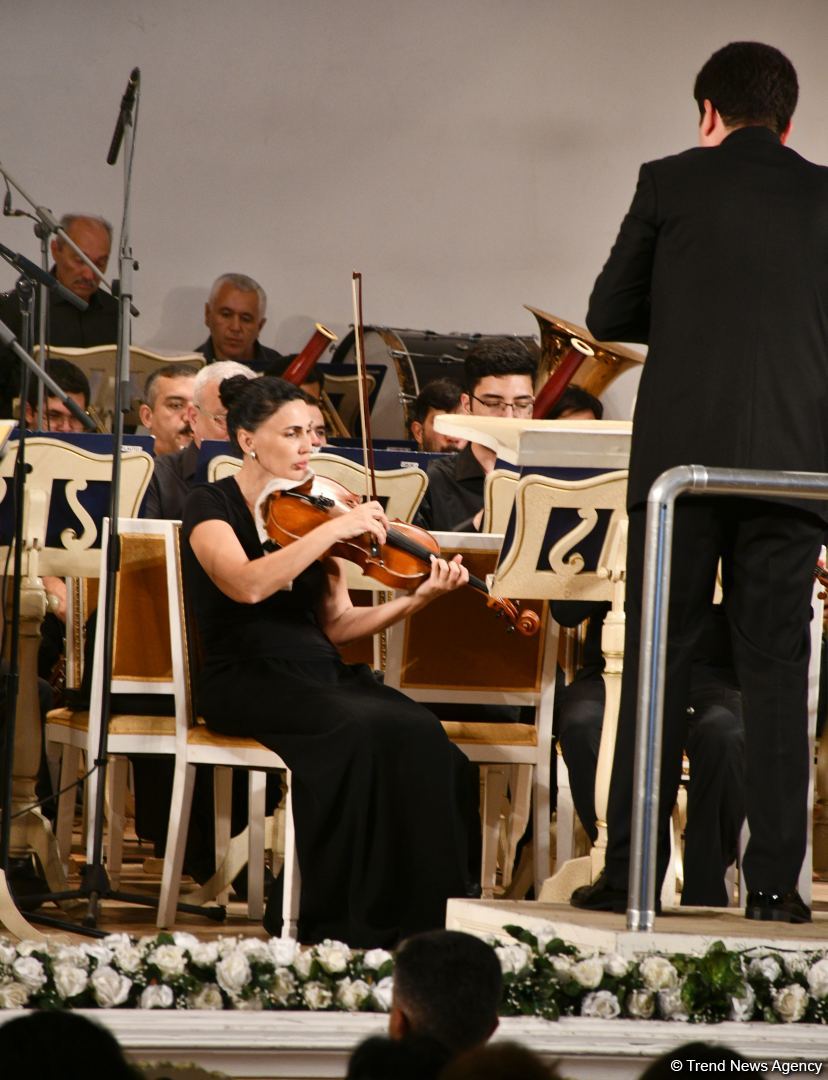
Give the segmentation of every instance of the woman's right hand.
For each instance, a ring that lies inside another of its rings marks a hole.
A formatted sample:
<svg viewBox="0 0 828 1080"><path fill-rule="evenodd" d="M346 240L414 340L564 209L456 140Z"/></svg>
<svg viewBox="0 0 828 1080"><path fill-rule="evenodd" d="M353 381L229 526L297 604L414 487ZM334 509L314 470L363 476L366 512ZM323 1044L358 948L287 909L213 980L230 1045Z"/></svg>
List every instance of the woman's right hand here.
<svg viewBox="0 0 828 1080"><path fill-rule="evenodd" d="M379 502L374 501L361 504L344 514L332 519L330 523L334 528L335 535L337 540L347 540L368 533L375 537L380 545L385 544L387 537L387 533L390 523Z"/></svg>

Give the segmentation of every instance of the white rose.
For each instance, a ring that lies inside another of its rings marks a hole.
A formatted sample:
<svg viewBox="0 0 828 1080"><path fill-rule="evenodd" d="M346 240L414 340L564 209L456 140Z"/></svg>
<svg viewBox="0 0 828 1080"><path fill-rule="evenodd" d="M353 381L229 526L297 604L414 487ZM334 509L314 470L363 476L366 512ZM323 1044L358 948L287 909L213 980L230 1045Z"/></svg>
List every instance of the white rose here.
<svg viewBox="0 0 828 1080"><path fill-rule="evenodd" d="M272 963L272 955L267 942L254 938L248 938L241 941L239 945L239 950L250 960L257 962Z"/></svg>
<svg viewBox="0 0 828 1080"><path fill-rule="evenodd" d="M27 1005L29 998L29 991L26 986L18 982L8 982L0 985L0 1009L22 1009Z"/></svg>
<svg viewBox="0 0 828 1080"><path fill-rule="evenodd" d="M187 960L186 955L182 949L175 945L164 944L159 946L147 956L147 962L156 966L164 977L170 979L184 974L187 966Z"/></svg>
<svg viewBox="0 0 828 1080"><path fill-rule="evenodd" d="M272 961L278 967L287 967L293 964L297 950L297 943L294 939L288 938L271 938L268 944Z"/></svg>
<svg viewBox="0 0 828 1080"><path fill-rule="evenodd" d="M174 995L172 990L169 986L165 985L152 984L147 986L142 993L139 1002L139 1007L143 1009L150 1009L159 1008L163 1009L172 1007L174 1000Z"/></svg>
<svg viewBox="0 0 828 1080"><path fill-rule="evenodd" d="M113 955L113 951L102 942L95 943L83 943L80 947L87 957L95 960L99 966L109 965Z"/></svg>
<svg viewBox="0 0 828 1080"><path fill-rule="evenodd" d="M828 994L828 958L824 958L813 965L808 972L807 978L810 990L814 997L819 998L825 998Z"/></svg>
<svg viewBox="0 0 828 1080"><path fill-rule="evenodd" d="M603 957L604 971L613 978L621 978L626 974L629 968L629 962L622 956L616 953L610 953Z"/></svg>
<svg viewBox="0 0 828 1080"><path fill-rule="evenodd" d="M731 1004L730 1019L739 1022L746 1022L752 1019L755 1008L755 993L750 985L746 984L744 988L744 993L740 996L731 996Z"/></svg>
<svg viewBox="0 0 828 1080"><path fill-rule="evenodd" d="M689 1020L689 1015L681 998L681 992L679 987L657 991L659 1010L663 1019L684 1022Z"/></svg>
<svg viewBox="0 0 828 1080"><path fill-rule="evenodd" d="M113 961L120 970L129 974L133 974L139 970L142 965L144 957L143 950L133 945L127 939L126 943L118 944L113 950Z"/></svg>
<svg viewBox="0 0 828 1080"><path fill-rule="evenodd" d="M626 1001L626 1007L630 1016L635 1019L650 1019L654 1013L655 1005L655 1000L652 992L644 989L635 989L630 992Z"/></svg>
<svg viewBox="0 0 828 1080"><path fill-rule="evenodd" d="M196 993L190 995L188 999L189 1007L193 1009L210 1010L220 1010L224 1008L224 1004L220 989L215 983L204 984Z"/></svg>
<svg viewBox="0 0 828 1080"><path fill-rule="evenodd" d="M800 952L785 955L784 960L785 967L790 975L806 974L810 968L810 961L808 955Z"/></svg>
<svg viewBox="0 0 828 1080"><path fill-rule="evenodd" d="M386 976L377 983L372 989L372 997L378 1009L383 1012L390 1012L392 1000L393 986L393 978L390 976Z"/></svg>
<svg viewBox="0 0 828 1080"><path fill-rule="evenodd" d="M199 942L189 950L191 962L195 965L201 967L211 967L219 960L219 947L216 941L210 941L208 942Z"/></svg>
<svg viewBox="0 0 828 1080"><path fill-rule="evenodd" d="M122 932L109 934L102 939L102 943L108 948L114 951L116 948L130 946L132 945L132 940L127 933Z"/></svg>
<svg viewBox="0 0 828 1080"><path fill-rule="evenodd" d="M70 963L82 968L87 969L87 957L82 948L78 946L69 946L61 944L54 948L50 948L50 953L53 957L55 963Z"/></svg>
<svg viewBox="0 0 828 1080"><path fill-rule="evenodd" d="M555 924L546 921L540 928L534 931L534 935L538 943L537 947L539 952L543 953L550 942L560 937L560 933Z"/></svg>
<svg viewBox="0 0 828 1080"><path fill-rule="evenodd" d="M196 947L200 944L199 939L193 934L185 932L173 932L173 943L180 948L189 951Z"/></svg>
<svg viewBox="0 0 828 1080"><path fill-rule="evenodd" d="M620 1013L620 1007L617 997L609 991L604 990L591 993L585 996L581 1005L581 1016L607 1020L616 1018Z"/></svg>
<svg viewBox="0 0 828 1080"><path fill-rule="evenodd" d="M74 964L66 962L60 962L53 967L53 976L55 987L59 996L65 1000L76 996L84 992L88 983L88 977L86 972Z"/></svg>
<svg viewBox="0 0 828 1080"><path fill-rule="evenodd" d="M313 949L298 948L293 963L293 967L297 974L302 978L308 978L313 961Z"/></svg>
<svg viewBox="0 0 828 1080"><path fill-rule="evenodd" d="M517 974L527 967L532 957L532 951L530 947L522 943L515 943L494 948L499 960L503 974Z"/></svg>
<svg viewBox="0 0 828 1080"><path fill-rule="evenodd" d="M326 940L316 947L315 951L316 957L325 971L332 974L340 973L345 971L352 954L350 948L342 942Z"/></svg>
<svg viewBox="0 0 828 1080"><path fill-rule="evenodd" d="M564 954L557 954L548 958L555 972L560 976L569 978L571 976L574 963L571 957Z"/></svg>
<svg viewBox="0 0 828 1080"><path fill-rule="evenodd" d="M678 984L678 974L676 969L668 960L658 956L649 956L642 961L639 968L642 977L647 988L654 991L669 990L676 988Z"/></svg>
<svg viewBox="0 0 828 1080"><path fill-rule="evenodd" d="M24 941L17 942L16 949L17 956L22 956L29 957L34 951L43 952L44 950L44 946L42 942Z"/></svg>
<svg viewBox="0 0 828 1080"><path fill-rule="evenodd" d="M217 939L217 944L219 955L223 957L232 953L237 949L239 940L237 936L224 936Z"/></svg>
<svg viewBox="0 0 828 1080"><path fill-rule="evenodd" d="M599 957L589 957L574 964L571 971L571 976L579 985L589 989L594 989L599 986L604 974L604 965Z"/></svg>
<svg viewBox="0 0 828 1080"><path fill-rule="evenodd" d="M276 1002L281 1005L287 1005L290 997L296 989L297 984L296 979L292 972L284 967L280 967L275 974L270 989L271 995Z"/></svg>
<svg viewBox="0 0 828 1080"><path fill-rule="evenodd" d="M792 984L778 990L774 990L772 996L774 1010L783 1022L792 1023L801 1020L804 1015L808 1001L808 992L799 984Z"/></svg>
<svg viewBox="0 0 828 1080"><path fill-rule="evenodd" d="M765 956L760 958L755 958L751 960L748 966L748 972L751 976L764 978L770 982L774 982L782 975L782 968L778 961L772 956Z"/></svg>
<svg viewBox="0 0 828 1080"><path fill-rule="evenodd" d="M0 943L0 964L11 966L18 955L15 947L5 940L1 940Z"/></svg>
<svg viewBox="0 0 828 1080"><path fill-rule="evenodd" d="M332 995L330 991L320 983L316 981L312 981L305 984L302 991L304 1000L310 1010L319 1010L326 1009L332 1003Z"/></svg>
<svg viewBox="0 0 828 1080"><path fill-rule="evenodd" d="M103 966L96 969L89 978L97 1004L102 1008L114 1008L126 1003L133 985L130 979L110 966Z"/></svg>
<svg viewBox="0 0 828 1080"><path fill-rule="evenodd" d="M46 983L47 977L42 963L33 956L21 956L12 964L12 970L19 981L31 991L37 991Z"/></svg>
<svg viewBox="0 0 828 1080"><path fill-rule="evenodd" d="M229 994L238 995L249 982L251 977L251 969L247 959L241 951L237 950L217 962L215 969L216 980L222 989Z"/></svg>
<svg viewBox="0 0 828 1080"><path fill-rule="evenodd" d="M357 1011L371 995L371 988L366 982L360 979L352 980L347 978L340 981L336 989L336 1002L348 1011Z"/></svg>
<svg viewBox="0 0 828 1080"><path fill-rule="evenodd" d="M378 970L385 964L393 959L392 954L386 950L377 948L367 951L363 957L363 966L369 970Z"/></svg>

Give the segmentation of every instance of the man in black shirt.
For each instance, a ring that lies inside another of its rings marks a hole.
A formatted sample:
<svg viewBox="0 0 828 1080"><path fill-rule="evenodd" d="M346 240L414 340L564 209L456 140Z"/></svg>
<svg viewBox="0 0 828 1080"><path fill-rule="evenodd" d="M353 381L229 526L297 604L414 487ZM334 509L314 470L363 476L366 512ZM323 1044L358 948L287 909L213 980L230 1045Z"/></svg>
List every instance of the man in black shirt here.
<svg viewBox="0 0 828 1080"><path fill-rule="evenodd" d="M531 353L524 341L510 338L485 340L469 351L464 362L466 390L461 396L462 410L473 415L531 417L534 404L533 383L537 362L537 352ZM483 495L486 475L495 468L496 452L481 444L469 443L460 452L436 461L428 469L429 485L414 522L429 530L470 532L479 530L483 511Z"/></svg>
<svg viewBox="0 0 828 1080"><path fill-rule="evenodd" d="M196 350L204 355L208 364L218 360L231 360L243 363L257 372L279 375L289 361L275 350L262 345L258 337L266 321L265 315L267 300L264 290L254 279L239 273L225 273L215 280L205 307L205 322L211 334Z"/></svg>
<svg viewBox="0 0 828 1080"><path fill-rule="evenodd" d="M69 302L53 293L49 294L47 331L46 338L47 344L80 348L114 344L117 340L118 304L113 297L99 289L97 277L64 240L56 237L50 246L54 260L51 272L60 283L89 305L82 313ZM61 218L60 225L67 235L102 272L106 272L111 246L112 226L101 217L74 213ZM11 416L13 398L18 394L20 363L10 350L3 348L0 352L0 415ZM20 305L14 289L0 296L0 319L19 337L21 329ZM39 294L36 290L33 332L36 341Z"/></svg>

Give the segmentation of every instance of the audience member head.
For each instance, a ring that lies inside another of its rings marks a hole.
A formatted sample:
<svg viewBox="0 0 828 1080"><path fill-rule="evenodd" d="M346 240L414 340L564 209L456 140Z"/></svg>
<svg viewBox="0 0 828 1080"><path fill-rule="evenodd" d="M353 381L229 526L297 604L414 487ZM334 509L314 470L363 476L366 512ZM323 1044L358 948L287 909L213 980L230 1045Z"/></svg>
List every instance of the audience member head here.
<svg viewBox="0 0 828 1080"><path fill-rule="evenodd" d="M221 401L226 410L226 420L229 437L244 453L239 437L239 432L254 433L287 403L298 401L306 404L306 396L300 388L277 377L265 376L246 381L237 375L223 381L220 386Z"/></svg>
<svg viewBox="0 0 828 1080"><path fill-rule="evenodd" d="M143 402L139 409L140 422L155 439L154 451L157 456L178 451L189 445L192 439L192 430L190 426L190 413L193 400L193 383L199 368L190 364L167 364L154 369L147 378L144 389Z"/></svg>
<svg viewBox="0 0 828 1080"><path fill-rule="evenodd" d="M255 280L245 275L236 273L226 273L217 278L213 284L205 309L205 323L210 331L215 360L249 361L254 358L256 341L265 323L266 297L264 290Z"/></svg>
<svg viewBox="0 0 828 1080"><path fill-rule="evenodd" d="M46 361L45 370L58 386L78 405L84 410L88 409L90 397L90 385L84 372L75 364L62 358L54 357ZM74 417L65 404L57 397L51 395L44 388L44 403L43 430L61 432L83 432L85 428L81 421ZM37 381L32 377L29 384L28 398L25 410L25 425L30 428L36 422L38 389Z"/></svg>
<svg viewBox="0 0 828 1080"><path fill-rule="evenodd" d="M787 134L798 99L798 79L793 65L777 48L757 42L732 42L717 51L707 60L696 77L693 93L704 123L706 103L718 113L727 129L749 126L765 126L781 136Z"/></svg>
<svg viewBox="0 0 828 1080"><path fill-rule="evenodd" d="M327 427L325 417L317 397L305 390L303 385L300 388L308 405L311 419L310 435L312 447L316 449L327 444Z"/></svg>
<svg viewBox="0 0 828 1080"><path fill-rule="evenodd" d="M549 413L546 419L599 420L603 418L603 405L599 399L577 385L571 385L566 388L558 401Z"/></svg>
<svg viewBox="0 0 828 1080"><path fill-rule="evenodd" d="M729 1047L699 1040L681 1044L657 1058L641 1075L640 1080L665 1080L681 1071L696 1072L724 1071L725 1068L731 1068L726 1063L747 1061L747 1060ZM689 1061L695 1062L695 1066L688 1066ZM721 1065L719 1070L714 1069L714 1065ZM676 1062L681 1062L677 1069Z"/></svg>
<svg viewBox="0 0 828 1080"><path fill-rule="evenodd" d="M226 417L228 413L222 403L219 390L221 382L234 376L241 375L248 379L256 379L256 373L248 367L235 361L221 361L203 366L195 376L192 391L192 402L189 412L189 422L195 444L199 447L204 440L228 441Z"/></svg>
<svg viewBox="0 0 828 1080"><path fill-rule="evenodd" d="M350 1059L346 1080L436 1080L449 1055L446 1049L431 1039L411 1035L399 1040L378 1036L368 1038L356 1048Z"/></svg>
<svg viewBox="0 0 828 1080"><path fill-rule="evenodd" d="M112 243L112 226L100 216L73 213L62 216L59 224L66 234L102 273L106 271ZM67 242L60 236L51 242L51 251L55 266L55 275L60 283L83 300L88 301L98 287L98 278Z"/></svg>
<svg viewBox="0 0 828 1080"><path fill-rule="evenodd" d="M93 1074L112 1080L137 1080L138 1073L129 1066L115 1037L102 1026L72 1011L31 1011L0 1024L0 1059L3 1075L10 1078L32 1077L38 1080L85 1080Z"/></svg>
<svg viewBox="0 0 828 1080"><path fill-rule="evenodd" d="M436 930L412 936L401 943L396 953L392 1007L389 1019L389 1033L397 1039L411 1033L432 1038L454 1054L484 1043L496 1029L502 989L502 977L500 963L492 947L474 936L456 931Z"/></svg>
<svg viewBox="0 0 828 1080"><path fill-rule="evenodd" d="M426 384L410 407L408 428L411 436L422 451L442 453L460 451L466 446L466 440L437 433L434 428L434 418L439 414L463 412L462 395L462 387L451 379L444 378L434 380Z"/></svg>
<svg viewBox="0 0 828 1080"><path fill-rule="evenodd" d="M465 391L462 397L464 409L473 415L531 417L534 404L534 384L538 355L537 347L532 348L523 340L512 338L492 338L481 341L470 350L464 361Z"/></svg>
<svg viewBox="0 0 828 1080"><path fill-rule="evenodd" d="M559 1075L553 1066L548 1066L535 1053L520 1045L508 1041L475 1048L454 1058L440 1074L439 1080L558 1080Z"/></svg>

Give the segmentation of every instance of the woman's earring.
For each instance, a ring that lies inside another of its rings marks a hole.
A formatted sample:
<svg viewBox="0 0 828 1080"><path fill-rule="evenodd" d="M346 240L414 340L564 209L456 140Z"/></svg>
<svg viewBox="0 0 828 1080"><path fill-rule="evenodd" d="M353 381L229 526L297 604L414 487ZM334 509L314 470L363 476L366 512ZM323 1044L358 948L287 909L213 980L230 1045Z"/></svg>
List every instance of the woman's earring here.
<svg viewBox="0 0 828 1080"><path fill-rule="evenodd" d="M256 449L251 449L249 453L249 455L251 459L256 460L257 456L255 450Z"/></svg>

